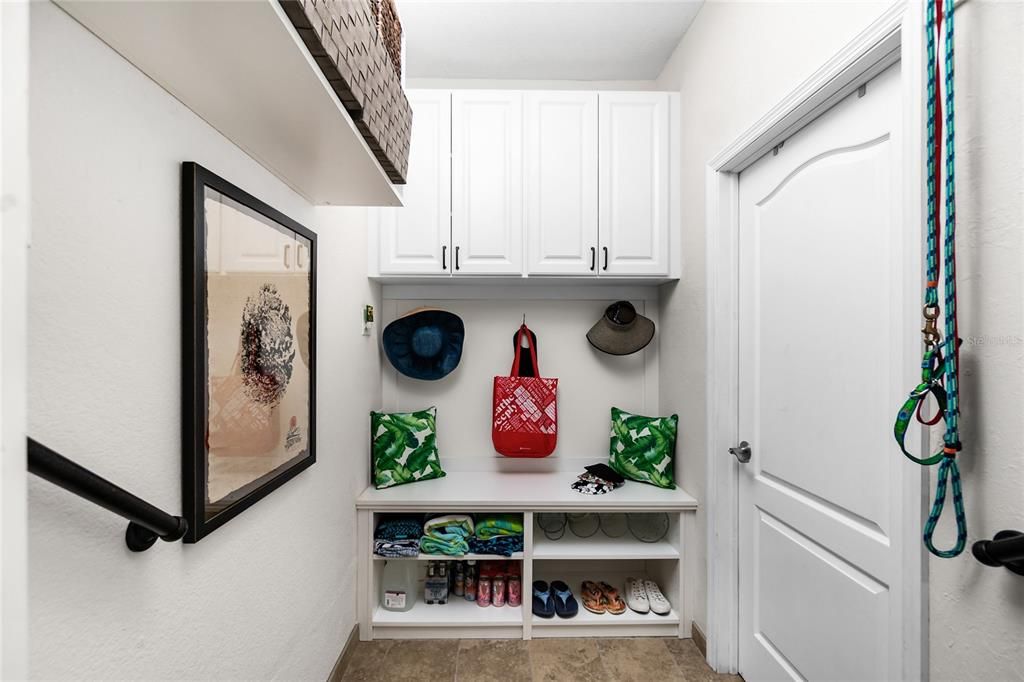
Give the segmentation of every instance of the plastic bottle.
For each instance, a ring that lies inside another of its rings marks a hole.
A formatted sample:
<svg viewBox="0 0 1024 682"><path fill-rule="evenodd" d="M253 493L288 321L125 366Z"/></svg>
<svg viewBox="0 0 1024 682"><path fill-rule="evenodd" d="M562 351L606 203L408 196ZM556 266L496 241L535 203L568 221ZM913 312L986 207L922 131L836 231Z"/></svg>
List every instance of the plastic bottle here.
<svg viewBox="0 0 1024 682"><path fill-rule="evenodd" d="M488 566L483 566L477 580L477 604L482 607L490 606L492 598L491 572Z"/></svg>
<svg viewBox="0 0 1024 682"><path fill-rule="evenodd" d="M380 598L382 607L389 611L405 612L413 608L417 599L418 562L410 560L390 560L386 562L382 573Z"/></svg>
<svg viewBox="0 0 1024 682"><path fill-rule="evenodd" d="M454 596L463 597L465 588L465 570L464 563L460 561L456 561L454 568L453 591Z"/></svg>
<svg viewBox="0 0 1024 682"><path fill-rule="evenodd" d="M476 564L476 560L467 560L464 582L464 598L468 601L476 601L477 595L477 585Z"/></svg>
<svg viewBox="0 0 1024 682"><path fill-rule="evenodd" d="M498 572L492 579L492 602L493 606L500 607L504 606L506 601L506 594L505 590L506 586L506 576Z"/></svg>

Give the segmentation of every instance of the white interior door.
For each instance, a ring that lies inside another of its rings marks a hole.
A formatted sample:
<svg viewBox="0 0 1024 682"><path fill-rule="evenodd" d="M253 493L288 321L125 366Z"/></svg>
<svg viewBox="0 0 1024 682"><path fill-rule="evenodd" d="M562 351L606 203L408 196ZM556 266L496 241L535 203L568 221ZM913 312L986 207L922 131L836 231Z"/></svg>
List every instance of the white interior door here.
<svg viewBox="0 0 1024 682"><path fill-rule="evenodd" d="M598 178L597 93L537 91L525 94L525 139L527 254L527 273L532 274L565 275L596 275L598 240Z"/></svg>
<svg viewBox="0 0 1024 682"><path fill-rule="evenodd" d="M670 132L670 94L662 92L599 93L599 193L600 275L667 275L669 267L669 231L671 202L669 181L671 149Z"/></svg>
<svg viewBox="0 0 1024 682"><path fill-rule="evenodd" d="M442 90L422 90L408 92L413 114L408 174L403 196L403 207L377 209L380 239L380 273L385 274L445 275L451 273L451 92Z"/></svg>
<svg viewBox="0 0 1024 682"><path fill-rule="evenodd" d="M890 445L893 411L902 401L900 308L902 304L900 155L900 82L897 64L870 81L863 96L850 95L740 174L739 295L739 434L752 445L752 458L739 472L740 559L739 670L745 679L878 680L901 678L902 600L900 519L903 463Z"/></svg>
<svg viewBox="0 0 1024 682"><path fill-rule="evenodd" d="M522 274L523 196L522 150L523 142L522 115L522 93L513 91L461 91L453 93L452 110L452 158L453 174L452 197L452 240L455 251L455 274Z"/></svg>

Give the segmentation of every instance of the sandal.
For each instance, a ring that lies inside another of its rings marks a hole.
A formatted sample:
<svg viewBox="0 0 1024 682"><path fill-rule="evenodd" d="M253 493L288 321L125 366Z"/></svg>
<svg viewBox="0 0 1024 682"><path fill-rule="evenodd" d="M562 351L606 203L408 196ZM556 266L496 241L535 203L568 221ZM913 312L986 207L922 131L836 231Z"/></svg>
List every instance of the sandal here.
<svg viewBox="0 0 1024 682"><path fill-rule="evenodd" d="M601 590L596 583L589 581L583 581L581 585L581 595L584 608L593 613L598 614L602 614L606 612L606 607Z"/></svg>
<svg viewBox="0 0 1024 682"><path fill-rule="evenodd" d="M555 602L552 598L551 591L547 582L543 581L535 581L533 584L532 613L537 616L543 618L550 618L554 616L556 612L556 607Z"/></svg>
<svg viewBox="0 0 1024 682"><path fill-rule="evenodd" d="M553 581L550 586L551 593L554 598L554 609L556 614L561 618L570 618L576 616L578 612L578 603L567 584L561 581Z"/></svg>
<svg viewBox="0 0 1024 682"><path fill-rule="evenodd" d="M620 595L618 590L607 583L601 582L598 586L600 590L605 607L607 612L616 615L620 615L626 611L626 604Z"/></svg>

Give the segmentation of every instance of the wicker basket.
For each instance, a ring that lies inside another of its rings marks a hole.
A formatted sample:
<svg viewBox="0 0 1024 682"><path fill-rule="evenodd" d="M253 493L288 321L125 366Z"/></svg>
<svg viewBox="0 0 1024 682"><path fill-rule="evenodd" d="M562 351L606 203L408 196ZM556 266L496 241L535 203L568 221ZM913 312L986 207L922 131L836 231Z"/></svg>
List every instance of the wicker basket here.
<svg viewBox="0 0 1024 682"><path fill-rule="evenodd" d="M403 90L399 73L377 27L377 20L370 0L278 0L284 10L391 181L403 185L407 174L412 112ZM386 19L388 11L382 4L378 12L386 23L397 29L400 60L401 29L395 14L393 23ZM377 0L392 7L389 0Z"/></svg>
<svg viewBox="0 0 1024 682"><path fill-rule="evenodd" d="M391 59L392 65L400 79L402 75L402 26L393 0L370 0L378 32Z"/></svg>

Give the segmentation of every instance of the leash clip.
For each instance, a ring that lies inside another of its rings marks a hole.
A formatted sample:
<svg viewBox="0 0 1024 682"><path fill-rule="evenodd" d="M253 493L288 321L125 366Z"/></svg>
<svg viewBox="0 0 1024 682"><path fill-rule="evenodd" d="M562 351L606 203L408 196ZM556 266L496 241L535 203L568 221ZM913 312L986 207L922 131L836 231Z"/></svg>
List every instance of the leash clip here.
<svg viewBox="0 0 1024 682"><path fill-rule="evenodd" d="M923 306L922 313L925 321L922 330L921 329L926 348L931 349L937 348L941 340L941 336L937 327L937 319L939 315L939 309L937 305L930 305Z"/></svg>

